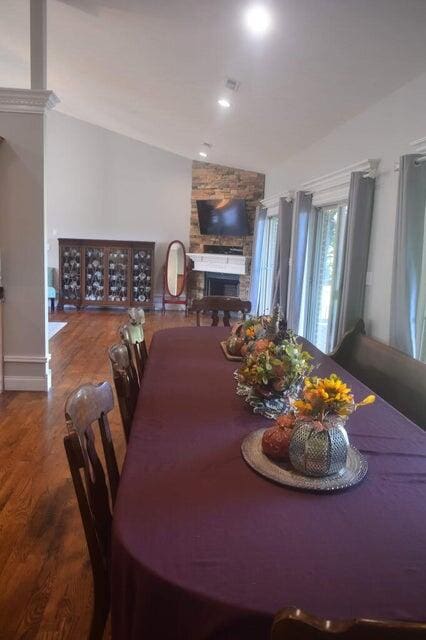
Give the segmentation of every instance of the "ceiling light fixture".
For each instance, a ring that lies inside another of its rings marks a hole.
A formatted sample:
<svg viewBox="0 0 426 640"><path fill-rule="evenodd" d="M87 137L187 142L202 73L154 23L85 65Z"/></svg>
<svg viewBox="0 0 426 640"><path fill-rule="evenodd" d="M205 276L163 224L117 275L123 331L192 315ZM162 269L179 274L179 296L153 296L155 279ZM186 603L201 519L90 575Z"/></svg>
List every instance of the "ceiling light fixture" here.
<svg viewBox="0 0 426 640"><path fill-rule="evenodd" d="M218 101L218 103L221 107L226 108L230 108L231 104L226 98L220 98Z"/></svg>
<svg viewBox="0 0 426 640"><path fill-rule="evenodd" d="M202 151L200 151L199 154L201 157L206 158L207 158L207 154L208 155L206 152Z"/></svg>
<svg viewBox="0 0 426 640"><path fill-rule="evenodd" d="M245 22L247 27L250 31L256 35L262 35L267 32L271 24L271 15L265 7L261 5L252 5L247 11L245 17Z"/></svg>

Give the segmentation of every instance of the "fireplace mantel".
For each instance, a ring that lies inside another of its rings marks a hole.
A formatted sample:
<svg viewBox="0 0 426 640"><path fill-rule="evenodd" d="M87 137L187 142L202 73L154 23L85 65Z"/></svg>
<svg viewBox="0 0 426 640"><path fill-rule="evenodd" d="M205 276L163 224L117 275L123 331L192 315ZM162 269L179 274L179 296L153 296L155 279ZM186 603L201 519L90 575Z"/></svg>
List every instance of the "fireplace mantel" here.
<svg viewBox="0 0 426 640"><path fill-rule="evenodd" d="M247 272L247 256L223 254L203 253L188 253L189 258L194 262L193 270L197 271L223 273L245 275Z"/></svg>

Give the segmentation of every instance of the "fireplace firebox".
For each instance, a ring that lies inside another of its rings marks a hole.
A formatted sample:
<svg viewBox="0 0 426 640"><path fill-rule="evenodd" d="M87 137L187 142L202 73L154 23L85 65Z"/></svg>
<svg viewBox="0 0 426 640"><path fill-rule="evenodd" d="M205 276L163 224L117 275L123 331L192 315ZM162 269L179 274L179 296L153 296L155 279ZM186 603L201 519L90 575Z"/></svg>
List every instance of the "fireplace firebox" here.
<svg viewBox="0 0 426 640"><path fill-rule="evenodd" d="M204 295L217 295L239 297L239 275L234 274L211 272L205 272L205 278Z"/></svg>

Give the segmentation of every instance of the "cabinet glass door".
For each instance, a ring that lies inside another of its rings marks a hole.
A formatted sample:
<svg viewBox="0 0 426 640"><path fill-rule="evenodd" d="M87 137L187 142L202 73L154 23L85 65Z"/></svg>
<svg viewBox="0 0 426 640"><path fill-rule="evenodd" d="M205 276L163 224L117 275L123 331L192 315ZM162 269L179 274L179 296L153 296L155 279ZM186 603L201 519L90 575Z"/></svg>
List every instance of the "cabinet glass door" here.
<svg viewBox="0 0 426 640"><path fill-rule="evenodd" d="M134 302L145 303L150 302L152 294L152 276L151 269L152 259L151 250L141 248L133 250L132 281L132 298Z"/></svg>
<svg viewBox="0 0 426 640"><path fill-rule="evenodd" d="M120 247L112 248L108 248L107 253L108 279L108 301L117 303L120 302L128 302L129 298L128 286L129 270L129 250L126 248Z"/></svg>
<svg viewBox="0 0 426 640"><path fill-rule="evenodd" d="M81 297L81 252L80 247L64 246L61 253L62 279L61 285L62 293L62 297L64 301L73 302L79 301Z"/></svg>
<svg viewBox="0 0 426 640"><path fill-rule="evenodd" d="M104 300L105 290L104 284L105 278L104 258L105 252L104 248L100 247L93 247L87 246L85 249L85 292L84 299L87 301L91 301L95 302Z"/></svg>

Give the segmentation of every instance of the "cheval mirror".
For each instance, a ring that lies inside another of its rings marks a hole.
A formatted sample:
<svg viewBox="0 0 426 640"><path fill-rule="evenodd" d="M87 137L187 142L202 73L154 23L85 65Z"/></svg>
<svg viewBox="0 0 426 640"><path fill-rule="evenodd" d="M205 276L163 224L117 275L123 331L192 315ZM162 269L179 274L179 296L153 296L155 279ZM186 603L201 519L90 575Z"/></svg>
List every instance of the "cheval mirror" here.
<svg viewBox="0 0 426 640"><path fill-rule="evenodd" d="M169 244L167 252L166 261L164 266L163 281L163 301L162 310L164 315L166 304L178 304L185 305L185 313L187 316L188 310L187 279L188 272L186 251L182 241L175 240Z"/></svg>

